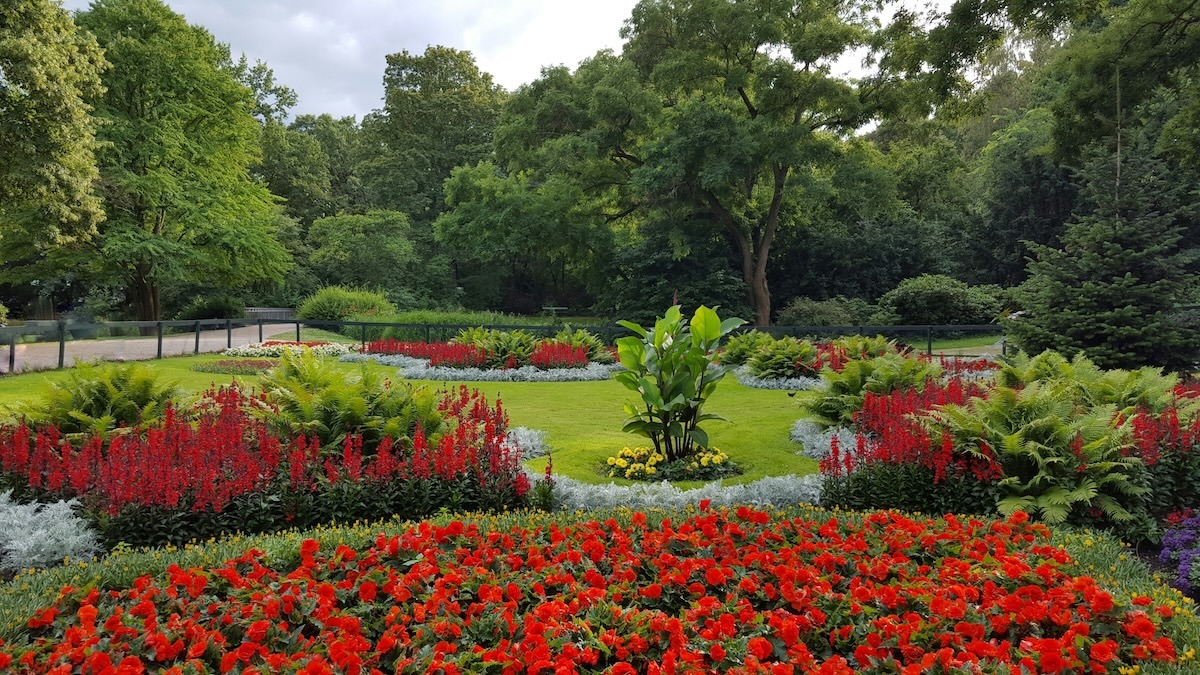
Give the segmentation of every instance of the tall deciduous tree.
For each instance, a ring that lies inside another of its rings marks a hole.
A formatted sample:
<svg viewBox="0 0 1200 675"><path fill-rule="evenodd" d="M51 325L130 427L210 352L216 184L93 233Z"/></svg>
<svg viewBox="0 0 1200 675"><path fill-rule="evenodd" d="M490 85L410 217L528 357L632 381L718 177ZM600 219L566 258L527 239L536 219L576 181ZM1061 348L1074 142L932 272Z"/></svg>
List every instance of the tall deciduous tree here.
<svg viewBox="0 0 1200 675"><path fill-rule="evenodd" d="M375 205L407 213L414 224L427 227L442 209L442 184L454 167L475 164L490 154L493 131L505 94L488 73L480 71L469 52L432 45L419 55L405 51L387 56L387 65L384 75L384 107L363 121L368 134L381 150L380 156L364 167Z"/></svg>
<svg viewBox="0 0 1200 675"><path fill-rule="evenodd" d="M97 115L105 121L99 137L106 143L100 157L103 195L109 218L90 254L91 264L102 274L123 279L138 318L149 320L161 317L160 292L164 284L188 283L216 287L237 287L256 282L281 279L290 261L273 234L277 208L269 191L249 175L248 168L258 157L259 126L251 112L256 104L252 91L238 82L228 63L228 53L206 30L192 26L158 0L99 0L78 17L79 24L97 37L113 67L103 78L107 91L97 104Z"/></svg>
<svg viewBox="0 0 1200 675"><path fill-rule="evenodd" d="M77 31L74 22L57 0L7 0L0 5L0 232L15 225L30 229L28 238L40 243L66 241L81 235L90 235L103 216L100 201L93 193L93 183L98 174L95 163L95 124L88 101L101 93L100 75L106 65L100 48L90 35Z"/></svg>

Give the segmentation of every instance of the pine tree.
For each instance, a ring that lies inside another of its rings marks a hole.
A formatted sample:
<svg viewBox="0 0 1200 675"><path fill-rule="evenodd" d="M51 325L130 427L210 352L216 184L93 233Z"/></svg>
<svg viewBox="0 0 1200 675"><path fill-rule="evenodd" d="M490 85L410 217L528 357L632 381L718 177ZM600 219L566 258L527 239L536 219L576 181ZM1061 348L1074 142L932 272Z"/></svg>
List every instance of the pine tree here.
<svg viewBox="0 0 1200 675"><path fill-rule="evenodd" d="M1168 164L1148 151L1150 144L1143 141L1125 149L1125 157L1113 151L1091 157L1081 172L1085 210L1076 213L1060 241L1061 248L1032 245L1036 258L1029 261L1029 278L1019 289L1026 314L1010 323L1011 335L1023 349L1033 354L1048 348L1072 355L1081 351L1102 367L1125 368L1154 365L1182 371L1195 365L1200 348L1200 333L1180 322L1177 308L1197 285L1195 251L1183 248L1185 225L1200 215L1195 180L1186 172L1171 171Z"/></svg>

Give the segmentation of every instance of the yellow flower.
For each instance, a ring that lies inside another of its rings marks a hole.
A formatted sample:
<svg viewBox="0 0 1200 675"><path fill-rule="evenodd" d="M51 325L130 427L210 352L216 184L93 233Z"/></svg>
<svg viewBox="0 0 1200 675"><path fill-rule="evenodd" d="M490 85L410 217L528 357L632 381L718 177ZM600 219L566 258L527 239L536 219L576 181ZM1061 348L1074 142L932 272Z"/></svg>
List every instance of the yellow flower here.
<svg viewBox="0 0 1200 675"><path fill-rule="evenodd" d="M610 465L615 465L616 463L616 458L610 456L607 460L607 464Z"/></svg>

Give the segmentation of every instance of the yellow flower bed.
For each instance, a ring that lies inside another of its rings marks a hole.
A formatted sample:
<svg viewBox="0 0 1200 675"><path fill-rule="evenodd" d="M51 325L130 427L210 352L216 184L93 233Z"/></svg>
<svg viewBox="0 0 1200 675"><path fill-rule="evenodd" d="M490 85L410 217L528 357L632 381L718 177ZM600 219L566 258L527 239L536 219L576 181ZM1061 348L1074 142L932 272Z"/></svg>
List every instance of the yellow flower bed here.
<svg viewBox="0 0 1200 675"><path fill-rule="evenodd" d="M608 475L612 477L622 477L633 480L644 480L656 478L661 466L667 463L666 455L649 447L625 447L614 456L609 457L606 463L609 468ZM710 469L729 463L729 456L718 448L704 448L689 458L690 461L677 463L677 469L681 465L685 473L705 474Z"/></svg>

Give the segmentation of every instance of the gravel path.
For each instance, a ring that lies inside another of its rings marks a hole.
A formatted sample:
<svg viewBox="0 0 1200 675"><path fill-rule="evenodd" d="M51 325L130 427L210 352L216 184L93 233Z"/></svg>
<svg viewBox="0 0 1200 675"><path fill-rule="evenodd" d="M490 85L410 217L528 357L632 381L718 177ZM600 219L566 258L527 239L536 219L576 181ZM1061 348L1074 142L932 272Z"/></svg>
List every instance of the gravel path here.
<svg viewBox="0 0 1200 675"><path fill-rule="evenodd" d="M139 337L132 338L93 340L68 340L65 344L64 364L70 366L76 361L125 361L155 359L157 352L157 337ZM59 343L55 341L15 345L13 371L53 369L58 365ZM196 333L164 335L162 351L164 357L193 354L196 349ZM214 330L201 330L198 350L202 353L218 352L227 348L230 337L223 328ZM232 328L231 337L233 346L259 342L259 326ZM263 327L263 336L269 339L270 335L285 332L291 327L287 324L273 324ZM9 372L9 346L0 344L0 373Z"/></svg>

